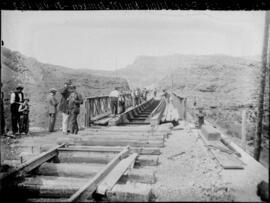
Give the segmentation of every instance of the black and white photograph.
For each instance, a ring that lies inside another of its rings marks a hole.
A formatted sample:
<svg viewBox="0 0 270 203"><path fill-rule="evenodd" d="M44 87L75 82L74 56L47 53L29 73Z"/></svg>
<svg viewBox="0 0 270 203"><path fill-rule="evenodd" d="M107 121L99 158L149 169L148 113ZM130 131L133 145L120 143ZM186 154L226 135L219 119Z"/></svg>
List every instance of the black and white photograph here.
<svg viewBox="0 0 270 203"><path fill-rule="evenodd" d="M82 10L8 10L1 10L1 59L0 166L0 202L269 202L269 107L270 11L266 10Z"/></svg>

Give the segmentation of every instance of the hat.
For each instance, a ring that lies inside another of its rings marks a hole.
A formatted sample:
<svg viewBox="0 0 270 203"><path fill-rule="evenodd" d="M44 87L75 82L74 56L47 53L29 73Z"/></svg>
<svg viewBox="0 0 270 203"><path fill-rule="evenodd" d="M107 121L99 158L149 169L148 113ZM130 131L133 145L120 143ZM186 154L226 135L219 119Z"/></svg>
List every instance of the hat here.
<svg viewBox="0 0 270 203"><path fill-rule="evenodd" d="M24 89L24 87L20 85L19 85L15 88L18 89Z"/></svg>
<svg viewBox="0 0 270 203"><path fill-rule="evenodd" d="M51 92L56 92L58 91L54 88L52 88L48 91Z"/></svg>

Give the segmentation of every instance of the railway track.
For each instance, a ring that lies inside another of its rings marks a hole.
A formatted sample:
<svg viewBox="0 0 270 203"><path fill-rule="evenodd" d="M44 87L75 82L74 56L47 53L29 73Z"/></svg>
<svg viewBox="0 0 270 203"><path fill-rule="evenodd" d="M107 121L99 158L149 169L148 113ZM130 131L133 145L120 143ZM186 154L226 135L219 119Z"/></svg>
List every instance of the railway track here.
<svg viewBox="0 0 270 203"><path fill-rule="evenodd" d="M92 118L92 124L97 125L105 126L110 125L119 125L123 126L130 125L149 125L151 122L152 114L162 101L163 100L157 100L153 98L149 100L142 103L141 104L134 107L130 107L128 110L121 114L115 117L109 112L104 113L100 116L96 116L95 118Z"/></svg>
<svg viewBox="0 0 270 203"><path fill-rule="evenodd" d="M109 147L99 146L94 147L73 145L72 146L61 145L24 163L18 168L2 177L1 181L6 189L2 190L5 192L4 197L5 200L20 200L20 202L77 202L93 200L93 194L109 201L126 201L130 200L143 201L148 201L151 197L151 186L155 181L154 170L148 167L158 165L158 155L161 151L152 148L146 149L126 146L124 147ZM9 186L5 184L11 181L15 184ZM122 188L128 188L126 191ZM140 190L144 187L144 191Z"/></svg>
<svg viewBox="0 0 270 203"><path fill-rule="evenodd" d="M159 104L160 102L160 100L154 100L151 102L147 105L146 105L135 113L134 111L133 115L128 118L128 122L124 122L120 124L123 125L148 125L150 124L151 114Z"/></svg>
<svg viewBox="0 0 270 203"><path fill-rule="evenodd" d="M161 101L152 99L129 110L117 117L116 126L104 127L94 129L90 128L80 132L80 135L63 137L59 136L56 140L59 145L41 154L35 156L12 171L1 176L1 199L12 200L23 202L75 202L99 200L112 201L149 201L151 198L151 184L155 184L155 168L158 164L158 157L160 154L160 148L164 147L164 143L170 132L168 127L164 128L160 127L153 128L149 126L153 112L159 112Z"/></svg>
<svg viewBox="0 0 270 203"><path fill-rule="evenodd" d="M71 202L94 201L150 201L152 197L152 184L156 183L155 172L155 168L159 164L158 159L160 153L160 148L164 147L164 144L170 133L169 126L163 127L159 126L154 129L149 125L144 125L150 123L147 119L152 112L158 105L160 101L152 101L146 105L137 107L134 111L138 113L131 121L131 125L103 127L93 129L89 128L79 133L81 135L60 137L56 140L59 145L41 154L36 155L18 167L11 171L1 175L1 199L7 201L34 202ZM141 126L133 126L133 124L138 124Z"/></svg>

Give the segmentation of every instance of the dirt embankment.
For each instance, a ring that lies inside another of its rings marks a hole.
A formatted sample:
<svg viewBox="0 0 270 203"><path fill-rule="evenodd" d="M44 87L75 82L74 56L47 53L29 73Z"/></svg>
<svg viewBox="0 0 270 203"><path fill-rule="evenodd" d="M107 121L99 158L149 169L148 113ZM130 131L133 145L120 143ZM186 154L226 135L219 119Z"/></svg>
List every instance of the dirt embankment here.
<svg viewBox="0 0 270 203"><path fill-rule="evenodd" d="M24 56L18 52L12 51L2 46L1 52L2 74L2 78L5 107L5 116L7 125L6 127L10 129L9 101L11 91L13 91L18 84L25 86L24 91L26 97L30 98L30 126L46 128L48 124L46 99L50 88L54 88L59 89L63 87L65 81L71 79L76 86L78 91L85 97L107 95L115 86L122 87L125 89L129 89L128 83L124 79L120 78L97 76L87 72L86 70L78 70L54 65L41 63L35 59ZM84 111L85 113L84 104L81 107L80 124L84 123ZM57 119L56 127L59 127L61 121L59 113L58 115L59 119ZM58 101L60 101L60 96L58 92L57 97Z"/></svg>

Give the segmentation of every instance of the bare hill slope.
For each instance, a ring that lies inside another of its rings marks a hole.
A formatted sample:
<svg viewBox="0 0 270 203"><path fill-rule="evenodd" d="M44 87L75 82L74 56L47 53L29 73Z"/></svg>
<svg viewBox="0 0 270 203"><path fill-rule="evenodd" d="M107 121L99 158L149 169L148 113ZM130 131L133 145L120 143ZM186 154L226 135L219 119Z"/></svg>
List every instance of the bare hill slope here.
<svg viewBox="0 0 270 203"><path fill-rule="evenodd" d="M241 135L241 130L242 110L248 109L249 105L257 106L257 101L259 90L260 68L261 64L258 56L241 58L223 55L196 56L175 54L167 56L141 56L136 59L133 64L129 65L125 68L118 70L118 75L127 79L132 88L138 85L143 86L155 86L161 89L172 89L180 95L187 97L190 108L196 99L197 105L204 107L207 119L221 127L230 135L239 139ZM266 82L265 99L264 134L266 137L269 131L269 69L268 69ZM255 122L248 122L248 140L253 139L255 134ZM263 159L268 161L268 149L263 154ZM264 139L266 147L269 139Z"/></svg>
<svg viewBox="0 0 270 203"><path fill-rule="evenodd" d="M53 87L57 89L62 88L64 83L67 79L71 79L76 86L79 92L85 97L107 95L116 86L122 87L126 89L129 88L128 84L124 79L118 78L99 76L94 75L84 70L78 70L49 64L39 63L36 59L23 56L23 55L18 52L14 52L2 46L1 53L3 91L5 96L5 109L7 121L10 119L9 112L9 102L10 92L19 84L23 85L25 95L30 98L30 109L31 107L30 118L31 126L43 127L47 126L47 106L45 101L49 89ZM83 122L84 114L84 105L82 105L81 122ZM57 97L60 101L60 96L58 92ZM58 127L60 122L58 118Z"/></svg>

